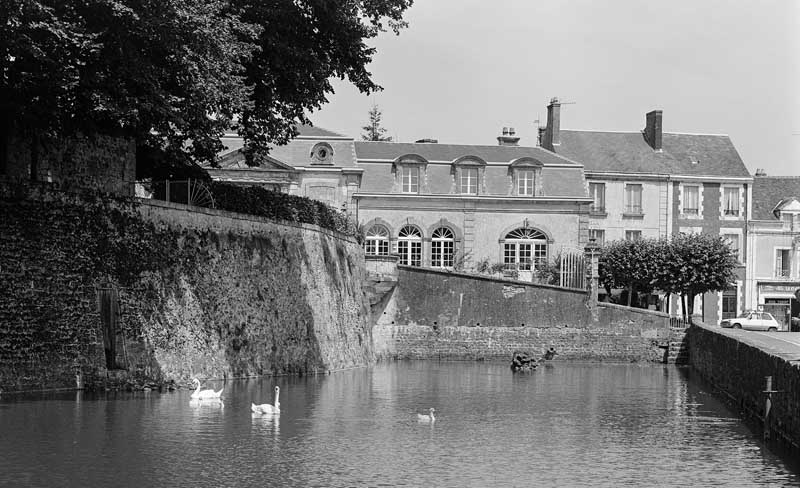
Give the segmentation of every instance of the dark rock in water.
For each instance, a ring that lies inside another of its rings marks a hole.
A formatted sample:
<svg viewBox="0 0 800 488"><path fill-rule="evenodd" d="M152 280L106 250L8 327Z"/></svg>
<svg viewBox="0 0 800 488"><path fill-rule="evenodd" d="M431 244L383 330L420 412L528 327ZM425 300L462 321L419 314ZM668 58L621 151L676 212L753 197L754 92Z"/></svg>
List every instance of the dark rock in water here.
<svg viewBox="0 0 800 488"><path fill-rule="evenodd" d="M542 362L553 359L558 353L552 346L544 353L543 357L538 360L531 354L525 351L515 351L512 356L511 369L514 372L529 372L535 370Z"/></svg>
<svg viewBox="0 0 800 488"><path fill-rule="evenodd" d="M522 372L531 371L535 369L538 365L536 359L532 357L529 353L522 351L515 351L512 356L511 370L514 372Z"/></svg>

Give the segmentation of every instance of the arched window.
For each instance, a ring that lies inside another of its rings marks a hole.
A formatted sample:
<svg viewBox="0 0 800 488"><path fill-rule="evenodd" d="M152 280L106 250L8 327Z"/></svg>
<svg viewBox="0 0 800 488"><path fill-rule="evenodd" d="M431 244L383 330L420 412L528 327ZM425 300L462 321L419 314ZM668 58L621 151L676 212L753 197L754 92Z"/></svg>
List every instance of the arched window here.
<svg viewBox="0 0 800 488"><path fill-rule="evenodd" d="M523 271L530 271L538 268L547 262L547 238L542 232L534 229L526 228L519 228L510 232L505 236L503 253L504 263L507 269L517 269Z"/></svg>
<svg viewBox="0 0 800 488"><path fill-rule="evenodd" d="M422 242L422 236L420 231L415 226L407 225L400 230L398 237L398 253L400 257L399 263L403 265L417 266L421 266Z"/></svg>
<svg viewBox="0 0 800 488"><path fill-rule="evenodd" d="M383 225L375 224L369 228L366 234L364 243L365 249L365 253L368 255L389 255L389 232Z"/></svg>
<svg viewBox="0 0 800 488"><path fill-rule="evenodd" d="M452 268L454 263L454 234L449 228L441 227L434 230L431 240L431 267Z"/></svg>

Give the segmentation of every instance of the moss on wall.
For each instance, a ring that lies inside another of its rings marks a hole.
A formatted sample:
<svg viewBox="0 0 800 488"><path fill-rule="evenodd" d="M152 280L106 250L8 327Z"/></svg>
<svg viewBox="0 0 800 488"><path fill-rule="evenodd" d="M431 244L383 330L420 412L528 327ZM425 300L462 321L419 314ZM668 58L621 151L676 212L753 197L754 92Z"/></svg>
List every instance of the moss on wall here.
<svg viewBox="0 0 800 488"><path fill-rule="evenodd" d="M180 206L156 206L93 195L74 196L37 188L2 187L0 200L0 329L0 389L9 390L75 386L75 373L81 373L89 384L106 381L104 327L98 309L97 288L112 288L119 298L116 310L116 365L140 381L182 381L190 376L223 377L263 374L306 373L366 364L372 359L370 331L366 323L367 305L359 285L363 275L359 244L306 226L291 227L212 211L199 214Z"/></svg>

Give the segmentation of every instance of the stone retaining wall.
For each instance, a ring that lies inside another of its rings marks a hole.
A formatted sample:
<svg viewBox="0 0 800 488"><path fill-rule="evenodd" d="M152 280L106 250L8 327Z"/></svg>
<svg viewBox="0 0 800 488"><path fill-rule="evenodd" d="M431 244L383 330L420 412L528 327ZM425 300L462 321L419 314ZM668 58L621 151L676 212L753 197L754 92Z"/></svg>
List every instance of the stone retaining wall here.
<svg viewBox="0 0 800 488"><path fill-rule="evenodd" d="M689 349L690 364L703 378L721 391L748 417L761 423L765 412L765 376L773 376L773 389L781 392L773 395L768 425L772 438L785 440L800 449L800 353L788 358L766 351L741 334L735 335L728 330L697 323L688 329L687 338Z"/></svg>
<svg viewBox="0 0 800 488"><path fill-rule="evenodd" d="M608 304L591 304L585 291L468 274L401 266L397 284L377 318L373 333L378 358L399 359L510 359L514 350L526 350L538 355L551 345L561 353L560 359L578 359L620 361L664 361L670 335L668 315L662 313Z"/></svg>

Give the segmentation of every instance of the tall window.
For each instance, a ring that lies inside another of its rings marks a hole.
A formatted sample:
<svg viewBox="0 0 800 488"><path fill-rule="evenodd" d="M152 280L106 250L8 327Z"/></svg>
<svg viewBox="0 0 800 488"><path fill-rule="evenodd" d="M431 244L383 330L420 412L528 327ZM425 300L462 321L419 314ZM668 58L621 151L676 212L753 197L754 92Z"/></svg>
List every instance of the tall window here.
<svg viewBox="0 0 800 488"><path fill-rule="evenodd" d="M402 193L418 193L419 185L419 168L415 166L402 166L401 169Z"/></svg>
<svg viewBox="0 0 800 488"><path fill-rule="evenodd" d="M789 278L791 270L790 251L789 249L776 249L775 272L775 276L780 277Z"/></svg>
<svg viewBox="0 0 800 488"><path fill-rule="evenodd" d="M421 266L422 242L422 236L419 230L415 226L406 225L400 231L398 237L398 253L400 257L399 263L404 265L417 266Z"/></svg>
<svg viewBox="0 0 800 488"><path fill-rule="evenodd" d="M737 187L724 187L723 192L723 214L726 216L740 216L740 189Z"/></svg>
<svg viewBox="0 0 800 488"><path fill-rule="evenodd" d="M642 239L642 231L640 230L626 230L625 233L625 240L632 241L638 241Z"/></svg>
<svg viewBox="0 0 800 488"><path fill-rule="evenodd" d="M595 244L602 246L604 245L605 237L605 230L601 229L589 229L589 240L594 239Z"/></svg>
<svg viewBox="0 0 800 488"><path fill-rule="evenodd" d="M590 209L591 212L601 213L605 212L605 183L589 183L589 187L590 195L593 199L592 205Z"/></svg>
<svg viewBox="0 0 800 488"><path fill-rule="evenodd" d="M741 262L739 235L731 233L727 233L722 236L736 256L738 261Z"/></svg>
<svg viewBox="0 0 800 488"><path fill-rule="evenodd" d="M699 215L699 186L695 185L685 185L683 188L682 200L683 198L683 206L682 213L686 215Z"/></svg>
<svg viewBox="0 0 800 488"><path fill-rule="evenodd" d="M389 232L384 226L376 224L370 227L366 234L364 243L365 249L365 253L369 255L389 255Z"/></svg>
<svg viewBox="0 0 800 488"><path fill-rule="evenodd" d="M478 190L478 169L474 168L462 167L460 173L460 194L477 194Z"/></svg>
<svg viewBox="0 0 800 488"><path fill-rule="evenodd" d="M454 263L454 256L455 244L453 232L449 228L442 227L435 230L432 235L431 242L431 267L452 268Z"/></svg>
<svg viewBox="0 0 800 488"><path fill-rule="evenodd" d="M517 172L517 191L518 195L523 196L534 196L534 184L535 178L533 170L522 170Z"/></svg>
<svg viewBox="0 0 800 488"><path fill-rule="evenodd" d="M737 289L735 285L730 288L723 291L722 298L722 320L733 318L737 316Z"/></svg>
<svg viewBox="0 0 800 488"><path fill-rule="evenodd" d="M627 184L625 187L625 208L624 212L630 214L642 214L642 184Z"/></svg>
<svg viewBox="0 0 800 488"><path fill-rule="evenodd" d="M541 232L535 229L519 228L507 234L505 238L503 253L505 268L510 269L529 270L536 269L546 264L547 258L547 243L546 236Z"/></svg>

